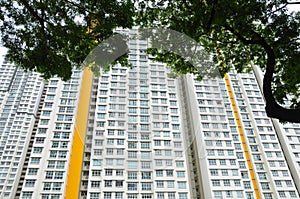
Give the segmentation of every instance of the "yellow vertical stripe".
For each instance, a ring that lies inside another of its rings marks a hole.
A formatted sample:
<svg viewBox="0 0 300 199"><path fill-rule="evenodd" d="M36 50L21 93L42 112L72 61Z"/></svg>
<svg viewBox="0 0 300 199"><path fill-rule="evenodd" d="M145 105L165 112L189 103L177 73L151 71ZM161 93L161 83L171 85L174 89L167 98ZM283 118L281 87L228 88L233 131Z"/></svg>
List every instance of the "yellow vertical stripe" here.
<svg viewBox="0 0 300 199"><path fill-rule="evenodd" d="M89 107L91 90L92 86L92 78L93 74L90 69L86 68L83 73L82 83L80 92L78 108L76 120L74 133L70 160L69 171L67 178L66 193L66 199L77 199L78 197L80 185L81 171L83 157L84 147L84 142L85 138Z"/></svg>
<svg viewBox="0 0 300 199"><path fill-rule="evenodd" d="M256 199L260 199L261 197L259 192L258 185L256 178L254 169L253 168L253 164L252 164L250 155L248 147L246 140L246 137L243 129L242 126L240 117L238 113L237 108L233 95L232 89L230 85L230 81L228 75L229 74L225 74L225 81L228 92L232 106L234 113L235 120L238 126L238 131L242 142L243 150L247 163L247 165L249 169L251 179L255 194L256 198Z"/></svg>

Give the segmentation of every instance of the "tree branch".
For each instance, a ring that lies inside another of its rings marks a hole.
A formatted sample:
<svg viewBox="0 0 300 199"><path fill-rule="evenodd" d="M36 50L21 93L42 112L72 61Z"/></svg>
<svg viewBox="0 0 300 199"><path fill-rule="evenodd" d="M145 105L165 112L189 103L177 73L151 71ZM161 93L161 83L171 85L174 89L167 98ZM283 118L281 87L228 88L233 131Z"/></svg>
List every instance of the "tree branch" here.
<svg viewBox="0 0 300 199"><path fill-rule="evenodd" d="M206 27L207 30L209 30L212 24L215 17L216 10L215 9L216 4L218 3L217 0L214 0L212 7L211 14L210 12L210 17L208 23Z"/></svg>
<svg viewBox="0 0 300 199"><path fill-rule="evenodd" d="M289 2L286 4L300 4L300 2Z"/></svg>
<svg viewBox="0 0 300 199"><path fill-rule="evenodd" d="M40 25L44 28L44 24L45 20L39 16L39 14L31 7L27 1L28 0L19 0L25 7L33 17L34 17L39 21Z"/></svg>
<svg viewBox="0 0 300 199"><path fill-rule="evenodd" d="M260 41L258 40L251 40L247 39L244 37L238 32L234 30L235 29L231 27L228 25L223 26L225 27L225 29L229 31L237 37L237 39L244 43L245 45L254 44L260 44Z"/></svg>
<svg viewBox="0 0 300 199"><path fill-rule="evenodd" d="M272 90L272 80L276 62L275 59L275 55L274 51L270 45L266 42L264 38L257 33L255 33L261 42L261 45L264 49L267 54L267 65L266 70L263 81L263 91L266 102L266 112L269 117L277 118L278 119L284 121L300 123L300 109L288 109L281 106L277 103L273 95Z"/></svg>
<svg viewBox="0 0 300 199"><path fill-rule="evenodd" d="M278 11L279 11L288 6L288 5L287 1L284 5L269 13L267 14L270 15L276 13Z"/></svg>
<svg viewBox="0 0 300 199"><path fill-rule="evenodd" d="M33 17L37 19L41 27L42 38L44 51L46 56L48 49L48 36L46 32L45 22L49 24L49 25L53 25L45 19L43 18L44 14L44 10L42 10L42 17L31 7L27 1L28 0L20 0L20 1L25 7Z"/></svg>
<svg viewBox="0 0 300 199"><path fill-rule="evenodd" d="M275 54L273 49L266 41L263 37L254 31L251 31L256 39L254 40L248 40L245 38L239 33L232 28L228 26L224 27L231 32L241 41L246 45L252 44L256 44L262 46L265 51L267 55L267 65L265 74L263 80L263 92L266 103L266 112L269 117L276 118L283 121L300 123L300 109L288 109L281 106L277 103L273 95L272 88L272 82L276 61Z"/></svg>
<svg viewBox="0 0 300 199"><path fill-rule="evenodd" d="M79 9L84 12L85 11L89 13L90 14L94 14L92 15L98 16L98 14L89 10L88 10L85 8L71 1L67 0L62 0L69 4Z"/></svg>

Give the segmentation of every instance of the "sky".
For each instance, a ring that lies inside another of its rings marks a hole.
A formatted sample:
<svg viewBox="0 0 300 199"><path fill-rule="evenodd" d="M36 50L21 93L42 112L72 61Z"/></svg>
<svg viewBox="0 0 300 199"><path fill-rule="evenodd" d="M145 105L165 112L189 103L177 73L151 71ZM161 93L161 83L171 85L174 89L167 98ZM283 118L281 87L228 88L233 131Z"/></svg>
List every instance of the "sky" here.
<svg viewBox="0 0 300 199"><path fill-rule="evenodd" d="M6 48L2 47L0 47L0 55L1 57L4 53L5 55L6 50L7 52Z"/></svg>
<svg viewBox="0 0 300 199"><path fill-rule="evenodd" d="M4 56L6 51L8 50L4 49L6 48L0 47L0 63L3 63Z"/></svg>

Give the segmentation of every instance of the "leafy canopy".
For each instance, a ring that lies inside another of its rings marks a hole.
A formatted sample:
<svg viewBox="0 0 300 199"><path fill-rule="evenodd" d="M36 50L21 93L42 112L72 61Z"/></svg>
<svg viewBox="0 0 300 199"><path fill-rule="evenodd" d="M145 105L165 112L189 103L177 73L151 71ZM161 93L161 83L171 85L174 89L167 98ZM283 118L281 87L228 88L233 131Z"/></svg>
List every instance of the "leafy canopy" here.
<svg viewBox="0 0 300 199"><path fill-rule="evenodd" d="M266 111L268 116L276 118L282 121L296 122L300 122L300 89L300 22L300 12L289 12L287 8L289 3L285 0L272 1L266 0L250 0L246 1L242 0L229 1L223 0L204 0L196 1L192 0L156 1L148 0L139 2L138 17L137 21L144 26L163 26L184 33L199 42L208 52L212 54L221 74L228 72L232 67L239 72L247 71L252 68L252 64L260 66L265 72L263 83L263 91L266 102ZM168 60L169 53L161 50L151 50L160 61ZM178 61L174 61L175 68L185 71L182 67L191 68L184 65L175 65L183 58L177 57ZM283 106L286 101L290 102L290 110Z"/></svg>
<svg viewBox="0 0 300 199"><path fill-rule="evenodd" d="M292 107L299 106L300 64L300 13L289 12L287 8L288 3L284 0L273 1L263 0L247 0L249 1L240 0L230 1L226 0L186 1L176 0L167 2L163 1L153 1L152 0L139 2L138 22L144 26L163 26L184 33L203 45L207 51L212 54L221 74L228 72L230 68L234 68L239 72L245 72L252 68L251 63L259 66L265 70L267 66L267 53L259 40L264 39L268 45L274 52L276 61L274 70L273 81L273 92L276 99L281 103L292 96ZM167 59L169 53L158 50L151 50L157 55L159 60L163 61ZM182 68L179 64L176 68Z"/></svg>
<svg viewBox="0 0 300 199"><path fill-rule="evenodd" d="M25 69L42 73L45 78L49 78L55 75L65 80L71 78L71 71L73 66L79 66L91 50L100 42L113 34L113 30L117 27L130 28L133 24L134 9L132 1L81 0L0 0L0 5L1 9L0 16L0 34L3 46L8 48L7 59Z"/></svg>

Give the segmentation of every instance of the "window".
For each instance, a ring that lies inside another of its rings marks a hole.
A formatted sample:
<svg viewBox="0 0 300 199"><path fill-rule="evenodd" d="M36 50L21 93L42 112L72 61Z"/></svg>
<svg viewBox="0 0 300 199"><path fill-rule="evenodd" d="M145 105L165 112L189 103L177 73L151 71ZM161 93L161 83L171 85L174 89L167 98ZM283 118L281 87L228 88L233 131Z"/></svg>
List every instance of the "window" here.
<svg viewBox="0 0 300 199"><path fill-rule="evenodd" d="M101 175L101 171L99 170L92 170L92 176L100 176Z"/></svg>
<svg viewBox="0 0 300 199"><path fill-rule="evenodd" d="M286 196L285 192L283 191L278 191L278 193L281 198L285 198Z"/></svg>
<svg viewBox="0 0 300 199"><path fill-rule="evenodd" d="M286 166L284 161L279 161L280 168L281 167L285 167Z"/></svg>
<svg viewBox="0 0 300 199"><path fill-rule="evenodd" d="M167 187L170 188L174 188L174 181L167 181Z"/></svg>
<svg viewBox="0 0 300 199"><path fill-rule="evenodd" d="M61 187L62 183L58 182L54 182L52 186L52 190L55 191L60 191L61 189Z"/></svg>
<svg viewBox="0 0 300 199"><path fill-rule="evenodd" d="M163 170L156 170L156 176L159 177L163 176Z"/></svg>
<svg viewBox="0 0 300 199"><path fill-rule="evenodd" d="M266 173L258 173L259 179L262 180L266 180L267 178L265 174Z"/></svg>
<svg viewBox="0 0 300 199"><path fill-rule="evenodd" d="M184 162L182 161L175 161L176 167L184 167Z"/></svg>
<svg viewBox="0 0 300 199"><path fill-rule="evenodd" d="M175 151L175 157L183 157L183 152L181 151Z"/></svg>
<svg viewBox="0 0 300 199"><path fill-rule="evenodd" d="M113 172L113 170L111 169L106 169L105 171L105 175L108 176L112 176Z"/></svg>
<svg viewBox="0 0 300 199"><path fill-rule="evenodd" d="M291 180L286 180L285 182L287 187L292 187L293 185Z"/></svg>
<svg viewBox="0 0 300 199"><path fill-rule="evenodd" d="M157 199L164 199L164 192L157 192Z"/></svg>
<svg viewBox="0 0 300 199"><path fill-rule="evenodd" d="M154 140L154 145L157 146L161 146L161 140Z"/></svg>
<svg viewBox="0 0 300 199"><path fill-rule="evenodd" d="M128 179L137 179L137 172L128 171Z"/></svg>
<svg viewBox="0 0 300 199"><path fill-rule="evenodd" d="M127 187L129 191L133 190L137 190L137 183L135 182L128 182Z"/></svg>
<svg viewBox="0 0 300 199"><path fill-rule="evenodd" d="M234 180L234 185L237 186L241 186L241 184L240 180Z"/></svg>
<svg viewBox="0 0 300 199"><path fill-rule="evenodd" d="M25 187L34 187L35 183L35 180L29 179L31 180L26 180L25 183Z"/></svg>
<svg viewBox="0 0 300 199"><path fill-rule="evenodd" d="M150 159L150 152L148 152L142 151L141 154L141 158L144 159Z"/></svg>
<svg viewBox="0 0 300 199"><path fill-rule="evenodd" d="M91 181L91 187L94 188L99 188L100 186L100 181Z"/></svg>
<svg viewBox="0 0 300 199"><path fill-rule="evenodd" d="M148 114L149 112L148 113L148 108L140 108L140 113L143 114Z"/></svg>
<svg viewBox="0 0 300 199"><path fill-rule="evenodd" d="M141 139L144 140L149 140L150 139L150 135L148 134L141 134Z"/></svg>
<svg viewBox="0 0 300 199"><path fill-rule="evenodd" d="M283 172L282 170L282 175L285 176L289 176L289 175L288 171L284 170Z"/></svg>
<svg viewBox="0 0 300 199"><path fill-rule="evenodd" d="M224 185L225 186L230 186L230 180L225 180L223 181Z"/></svg>
<svg viewBox="0 0 300 199"><path fill-rule="evenodd" d="M116 164L119 165L124 165L124 159L117 159Z"/></svg>
<svg viewBox="0 0 300 199"><path fill-rule="evenodd" d="M156 159L155 161L155 165L158 166L162 166L162 160L160 159Z"/></svg>
<svg viewBox="0 0 300 199"><path fill-rule="evenodd" d="M53 177L54 171L47 171L46 174L45 178L48 179L52 179Z"/></svg>
<svg viewBox="0 0 300 199"><path fill-rule="evenodd" d="M151 172L142 172L142 179L151 179Z"/></svg>
<svg viewBox="0 0 300 199"><path fill-rule="evenodd" d="M127 194L127 199L138 199L138 194L134 194L130 193L131 194Z"/></svg>
<svg viewBox="0 0 300 199"><path fill-rule="evenodd" d="M166 176L173 176L173 170L166 170Z"/></svg>
<svg viewBox="0 0 300 199"><path fill-rule="evenodd" d="M175 193L171 192L166 194L168 195L168 199L175 199Z"/></svg>
<svg viewBox="0 0 300 199"><path fill-rule="evenodd" d="M44 190L51 190L51 183L49 182L48 182L44 183L43 191Z"/></svg>
<svg viewBox="0 0 300 199"><path fill-rule="evenodd" d="M274 177L279 176L278 171L276 170L271 170L272 174Z"/></svg>
<svg viewBox="0 0 300 199"><path fill-rule="evenodd" d="M112 180L105 180L104 182L104 186L107 187L112 187Z"/></svg>
<svg viewBox="0 0 300 199"><path fill-rule="evenodd" d="M112 148L107 148L106 151L106 155L113 155L114 149Z"/></svg>
<svg viewBox="0 0 300 199"><path fill-rule="evenodd" d="M94 149L94 155L97 156L102 155L102 149Z"/></svg>
<svg viewBox="0 0 300 199"><path fill-rule="evenodd" d="M179 199L188 199L188 194L186 193L179 193Z"/></svg>
<svg viewBox="0 0 300 199"><path fill-rule="evenodd" d="M48 89L48 93L49 92L55 93L56 91L56 87L49 87Z"/></svg>
<svg viewBox="0 0 300 199"><path fill-rule="evenodd" d="M242 182L244 183L244 188L247 189L251 189L251 185L249 181Z"/></svg>
<svg viewBox="0 0 300 199"><path fill-rule="evenodd" d="M164 181L156 181L156 186L159 188L163 188L164 186Z"/></svg>
<svg viewBox="0 0 300 199"><path fill-rule="evenodd" d="M93 166L101 166L101 162L102 164L101 160L95 159L93 159Z"/></svg>
<svg viewBox="0 0 300 199"><path fill-rule="evenodd" d="M165 160L165 165L168 166L172 166L173 164L172 160Z"/></svg>
<svg viewBox="0 0 300 199"><path fill-rule="evenodd" d="M275 180L276 187L282 187L282 184L280 180Z"/></svg>
<svg viewBox="0 0 300 199"><path fill-rule="evenodd" d="M142 194L142 199L152 199L152 194Z"/></svg>
<svg viewBox="0 0 300 199"><path fill-rule="evenodd" d="M128 142L128 148L131 149L136 149L137 147L137 142L129 141Z"/></svg>
<svg viewBox="0 0 300 199"><path fill-rule="evenodd" d="M172 151L171 150L167 150L166 148L165 152L165 156L172 156Z"/></svg>
<svg viewBox="0 0 300 199"><path fill-rule="evenodd" d="M115 192L115 199L123 199L123 193L121 192Z"/></svg>
<svg viewBox="0 0 300 199"><path fill-rule="evenodd" d="M182 181L183 182L179 181L178 184L178 188L186 188L186 182Z"/></svg>
<svg viewBox="0 0 300 199"><path fill-rule="evenodd" d="M54 100L55 95L47 95L46 100Z"/></svg>
<svg viewBox="0 0 300 199"><path fill-rule="evenodd" d="M28 175L37 175L38 169L39 168L29 168L28 171Z"/></svg>
<svg viewBox="0 0 300 199"><path fill-rule="evenodd" d="M208 162L209 160L209 165L216 165L216 160L214 159L209 159Z"/></svg>
<svg viewBox="0 0 300 199"><path fill-rule="evenodd" d="M150 147L150 143L148 142L141 142L141 149L149 149Z"/></svg>
<svg viewBox="0 0 300 199"><path fill-rule="evenodd" d="M22 195L22 199L32 199L33 192L23 192Z"/></svg>
<svg viewBox="0 0 300 199"><path fill-rule="evenodd" d="M221 170L223 176L228 176L228 170L226 169L222 169L224 170Z"/></svg>
<svg viewBox="0 0 300 199"><path fill-rule="evenodd" d="M44 137L36 137L36 143L43 144L45 139Z"/></svg>
<svg viewBox="0 0 300 199"><path fill-rule="evenodd" d="M151 190L152 189L151 186L152 188L151 183L145 182L146 183L142 182L142 190Z"/></svg>
<svg viewBox="0 0 300 199"><path fill-rule="evenodd" d="M112 193L110 192L104 192L104 199L112 199Z"/></svg>
<svg viewBox="0 0 300 199"><path fill-rule="evenodd" d="M220 180L212 180L212 185L215 186L220 186Z"/></svg>
<svg viewBox="0 0 300 199"><path fill-rule="evenodd" d="M107 139L107 144L109 145L113 145L114 143L114 139L110 138Z"/></svg>
<svg viewBox="0 0 300 199"><path fill-rule="evenodd" d="M214 191L214 197L217 198L222 198L222 192L220 191Z"/></svg>
<svg viewBox="0 0 300 199"><path fill-rule="evenodd" d="M214 156L215 155L215 151L211 149L207 149L207 152L208 156Z"/></svg>
<svg viewBox="0 0 300 199"><path fill-rule="evenodd" d="M138 166L138 162L136 161L128 161L128 168L137 168Z"/></svg>
<svg viewBox="0 0 300 199"><path fill-rule="evenodd" d="M297 198L296 192L294 191L289 191L290 196L293 198Z"/></svg>
<svg viewBox="0 0 300 199"><path fill-rule="evenodd" d="M106 158L106 165L113 165L113 159L110 158Z"/></svg>
<svg viewBox="0 0 300 199"><path fill-rule="evenodd" d="M226 197L231 198L233 197L232 191L226 191Z"/></svg>
<svg viewBox="0 0 300 199"><path fill-rule="evenodd" d="M46 128L39 128L38 130L38 134L45 134L47 130Z"/></svg>

